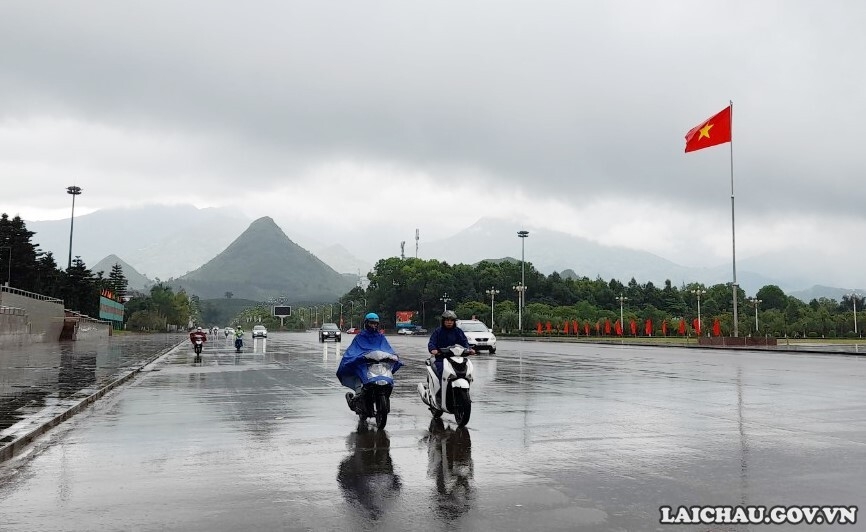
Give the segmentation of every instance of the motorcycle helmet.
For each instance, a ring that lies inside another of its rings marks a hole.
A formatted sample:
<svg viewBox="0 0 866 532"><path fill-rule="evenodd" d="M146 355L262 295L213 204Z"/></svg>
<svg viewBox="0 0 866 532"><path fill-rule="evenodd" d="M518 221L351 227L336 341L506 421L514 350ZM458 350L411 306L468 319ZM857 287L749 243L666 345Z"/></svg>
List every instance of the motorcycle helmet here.
<svg viewBox="0 0 866 532"><path fill-rule="evenodd" d="M379 316L375 313L371 312L365 315L364 324L364 328L372 332L378 332Z"/></svg>
<svg viewBox="0 0 866 532"><path fill-rule="evenodd" d="M197 327L197 331L200 332L202 331L202 327L198 326L200 327Z"/></svg>

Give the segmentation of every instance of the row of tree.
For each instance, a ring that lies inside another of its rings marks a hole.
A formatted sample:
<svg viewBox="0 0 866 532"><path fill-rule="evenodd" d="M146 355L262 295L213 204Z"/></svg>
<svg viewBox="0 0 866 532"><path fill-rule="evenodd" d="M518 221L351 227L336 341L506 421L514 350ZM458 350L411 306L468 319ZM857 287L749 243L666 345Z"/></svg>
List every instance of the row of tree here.
<svg viewBox="0 0 866 532"><path fill-rule="evenodd" d="M34 232L27 229L24 221L18 216L11 218L5 213L0 216L0 269L5 275L1 278L14 288L64 300L64 308L77 311L92 317L99 317L99 296L107 290L119 298L127 295L128 283L119 264L115 264L107 278L102 271L92 272L77 255L66 270L58 266L51 252L43 252L33 240ZM126 304L125 320L132 322L129 326L137 330L164 330L171 326L186 327L193 313L190 301L185 292L173 293L172 289L163 283L159 283L151 289L150 295L140 294Z"/></svg>
<svg viewBox="0 0 866 532"><path fill-rule="evenodd" d="M359 320L368 309L378 312L387 327L393 327L397 311L416 311L417 323L429 328L435 325L446 305L464 319L474 315L489 323L492 311L496 330L515 331L521 323L524 331L535 330L537 323L563 324L566 320L592 323L619 320L621 312L624 324L634 320L643 325L649 319L653 324L653 334L661 334L662 323L693 323L698 313L698 297L702 323L707 324L719 320L723 335L731 335L733 330L733 293L730 285L720 284L708 286L696 282L674 287L668 279L661 288L650 282L641 285L633 278L626 285L615 279L607 281L585 277L563 277L556 273L544 275L527 262L522 273L520 263L513 261L484 261L474 265L459 264L453 265L434 260L395 257L379 260L368 277L370 282L366 290L357 287L338 300L346 310L351 304L353 320ZM821 298L806 303L786 294L777 285L766 285L757 292L757 329L755 323L756 303L738 287L737 294L739 334L803 337L854 336L854 305L859 310L864 308L864 297L844 296L841 301ZM518 287L522 276L526 281L524 310L518 311ZM864 315L857 313L862 324Z"/></svg>

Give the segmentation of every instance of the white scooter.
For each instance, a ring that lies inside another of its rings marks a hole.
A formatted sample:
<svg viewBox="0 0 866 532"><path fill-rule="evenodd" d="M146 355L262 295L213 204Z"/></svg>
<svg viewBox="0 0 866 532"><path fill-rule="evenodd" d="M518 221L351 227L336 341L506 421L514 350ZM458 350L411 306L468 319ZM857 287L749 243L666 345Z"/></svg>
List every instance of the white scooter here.
<svg viewBox="0 0 866 532"><path fill-rule="evenodd" d="M471 413L470 385L473 380L473 365L466 357L462 356L466 348L456 345L439 351L443 359L443 369L441 379L436 376L432 361L428 358L426 367L427 377L426 384L418 383L418 391L423 401L429 408L434 418L439 418L444 413L453 414L459 427L463 427L468 423Z"/></svg>

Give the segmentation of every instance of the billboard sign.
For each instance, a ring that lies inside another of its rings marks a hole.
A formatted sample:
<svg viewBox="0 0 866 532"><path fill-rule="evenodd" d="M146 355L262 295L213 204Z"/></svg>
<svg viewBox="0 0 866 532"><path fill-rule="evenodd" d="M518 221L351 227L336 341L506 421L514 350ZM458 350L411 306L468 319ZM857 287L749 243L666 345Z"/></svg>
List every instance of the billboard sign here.
<svg viewBox="0 0 866 532"><path fill-rule="evenodd" d="M114 300L101 295L100 298L99 319L122 322L124 317L124 305Z"/></svg>
<svg viewBox="0 0 866 532"><path fill-rule="evenodd" d="M291 306L273 306L273 315L277 317L286 317L291 316Z"/></svg>
<svg viewBox="0 0 866 532"><path fill-rule="evenodd" d="M403 328L412 327L413 325L412 321L415 315L415 311L396 311L396 328Z"/></svg>

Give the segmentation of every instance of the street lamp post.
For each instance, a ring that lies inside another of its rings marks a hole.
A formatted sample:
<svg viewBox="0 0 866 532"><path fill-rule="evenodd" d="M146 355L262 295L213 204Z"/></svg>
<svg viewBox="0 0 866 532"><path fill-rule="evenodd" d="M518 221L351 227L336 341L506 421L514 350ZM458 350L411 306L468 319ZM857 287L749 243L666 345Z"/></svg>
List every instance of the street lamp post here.
<svg viewBox="0 0 866 532"><path fill-rule="evenodd" d="M491 320L490 327L492 331L494 328L494 301L495 295L500 293L500 291L491 286L492 287L484 292L491 297Z"/></svg>
<svg viewBox="0 0 866 532"><path fill-rule="evenodd" d="M351 299L350 303L351 307L350 308L350 328L353 328L353 321L354 309L355 301Z"/></svg>
<svg viewBox="0 0 866 532"><path fill-rule="evenodd" d="M82 194L82 189L77 186L71 186L67 187L67 194L72 195L72 211L70 223L70 232L69 251L68 266L67 270L71 268L72 249L73 234L74 220L74 216L75 196Z"/></svg>
<svg viewBox="0 0 866 532"><path fill-rule="evenodd" d="M702 328L701 313L701 305L700 307L701 295L706 294L706 290L700 289L693 289L689 291L697 297L697 304L698 320L699 328L703 329Z"/></svg>
<svg viewBox="0 0 866 532"><path fill-rule="evenodd" d="M341 302L336 303L340 305L339 321L339 325L342 329L343 325L343 303Z"/></svg>
<svg viewBox="0 0 866 532"><path fill-rule="evenodd" d="M625 296L624 295L623 297L622 292L620 296L616 298L619 302L620 304L620 326L624 329L623 304L625 300L626 302L629 298Z"/></svg>
<svg viewBox="0 0 866 532"><path fill-rule="evenodd" d="M758 314L758 310L759 304L763 301L756 297L752 297L747 300L752 303L755 307L755 333L757 336L759 327Z"/></svg>
<svg viewBox="0 0 866 532"><path fill-rule="evenodd" d="M522 327L522 313L525 302L525 239L529 236L529 232L525 230L517 231L517 234L521 241L521 280L519 294L520 294L519 301L519 329L522 335L523 330Z"/></svg>
<svg viewBox="0 0 866 532"><path fill-rule="evenodd" d="M444 311L447 311L447 303L453 299L449 298L447 293L445 293L440 299L444 304Z"/></svg>
<svg viewBox="0 0 866 532"><path fill-rule="evenodd" d="M856 301L859 294L855 292L851 294L853 306L854 322L854 330L855 336L859 336L858 330L857 317Z"/></svg>
<svg viewBox="0 0 866 532"><path fill-rule="evenodd" d="M521 283L519 282L511 287L516 291L518 295L518 330L522 333L522 307L523 295L526 289L526 287Z"/></svg>

